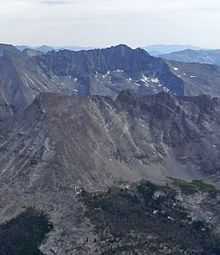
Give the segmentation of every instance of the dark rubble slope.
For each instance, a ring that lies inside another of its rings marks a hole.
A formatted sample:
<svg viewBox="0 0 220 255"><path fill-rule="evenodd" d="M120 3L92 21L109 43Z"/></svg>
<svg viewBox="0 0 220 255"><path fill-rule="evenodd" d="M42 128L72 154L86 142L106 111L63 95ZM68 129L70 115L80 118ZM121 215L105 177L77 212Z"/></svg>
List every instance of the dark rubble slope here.
<svg viewBox="0 0 220 255"><path fill-rule="evenodd" d="M196 192L189 193L187 186L194 185L191 183L185 183L185 187L181 189L182 193L178 189L178 185L176 186L177 190L168 186L158 186L148 182L142 182L135 185L130 185L123 184L119 187L113 187L106 192L90 193L82 192L82 200L86 205L85 216L88 217L94 226L94 230L98 237L97 239L91 240L86 239L87 242L93 242L98 243L97 254L138 254L164 255L162 254L190 255L202 254L207 255L214 254L216 255L220 253L220 241L219 236L215 231L216 226L210 221L198 216L193 216L196 210L202 209L204 214L209 212L214 204L216 210L219 210L219 202L217 202L219 193L214 187L212 191L206 191L201 188L201 183L206 188L206 184L201 182L194 186ZM203 198L203 210L198 203L193 209L184 207L184 204L191 200L195 202L198 194ZM219 216L215 215L216 219ZM182 194L187 193L187 195Z"/></svg>
<svg viewBox="0 0 220 255"><path fill-rule="evenodd" d="M102 255L110 254L139 255L143 254L156 255L172 254L181 255L218 255L220 251L220 236L219 232L220 224L219 214L220 210L220 193L215 187L200 181L187 182L177 179L173 179L169 186L159 186L146 181L130 184L124 182L113 186L105 191L93 192L88 192L82 189L72 199L64 202L70 206L65 208L67 214L60 214L54 209L48 212L52 217L53 225L42 212L28 208L19 214L0 226L0 234L1 238L0 249L2 255L46 255L93 254ZM71 209L77 207L77 211ZM48 203L48 208L52 205ZM61 228L63 223L65 227Z"/></svg>
<svg viewBox="0 0 220 255"><path fill-rule="evenodd" d="M44 255L39 249L39 247L46 238L46 236L53 228L46 215L33 209L34 208L28 208L18 216L5 223L0 226L0 254L3 255Z"/></svg>

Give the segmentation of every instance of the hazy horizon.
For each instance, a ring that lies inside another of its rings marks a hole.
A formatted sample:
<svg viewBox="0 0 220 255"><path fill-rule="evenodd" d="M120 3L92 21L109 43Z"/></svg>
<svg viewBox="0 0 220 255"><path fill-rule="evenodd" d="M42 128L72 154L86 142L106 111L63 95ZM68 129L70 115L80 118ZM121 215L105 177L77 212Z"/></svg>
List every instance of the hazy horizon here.
<svg viewBox="0 0 220 255"><path fill-rule="evenodd" d="M17 45L25 45L36 46L45 45L54 46L103 47L124 43L132 47L139 47L162 44L170 45L174 44L180 45L184 44L196 46L203 48L220 48L220 40L217 27L220 22L220 2L216 0L207 1L203 0L139 0L135 1L115 0L42 0L9 0L1 4L0 15L0 21L2 25L0 36L2 43Z"/></svg>
<svg viewBox="0 0 220 255"><path fill-rule="evenodd" d="M34 44L36 45L26 43L22 44L11 43L5 42L0 41L0 44L11 45L18 47L28 47L32 48L45 47L49 47L58 48L67 47L92 48L109 47L121 45L127 45L127 46L132 48L141 47L179 47L183 46L181 47L196 48L201 49L203 48L198 46L198 45L180 44L148 44L140 46L132 46L123 42L115 44L114 43L107 45L100 46L84 45L61 45L43 44Z"/></svg>

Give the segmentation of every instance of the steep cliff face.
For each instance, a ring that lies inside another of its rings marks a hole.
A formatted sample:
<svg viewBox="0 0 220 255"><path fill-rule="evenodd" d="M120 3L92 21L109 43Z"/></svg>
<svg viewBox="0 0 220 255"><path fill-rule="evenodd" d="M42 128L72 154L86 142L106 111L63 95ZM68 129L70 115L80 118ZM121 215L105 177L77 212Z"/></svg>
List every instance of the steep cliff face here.
<svg viewBox="0 0 220 255"><path fill-rule="evenodd" d="M124 45L120 45L109 48L75 52L67 50L62 50L57 52L53 51L43 54L27 50L22 52L9 45L0 45L0 119L4 119L12 114L22 111L33 102L38 94L44 92L57 93L65 95L74 95L87 96L94 95L109 96L115 99L121 91L130 90L134 93L139 96L155 94L159 92L167 92L171 94L180 96L187 95L191 96L205 94L216 96L220 96L219 85L220 71L218 67L210 65L192 64L188 64L173 62L166 63L164 60L150 56L147 52L141 49L132 49Z"/></svg>
<svg viewBox="0 0 220 255"><path fill-rule="evenodd" d="M153 94L164 90L177 95L183 95L183 82L171 72L167 64L161 60L152 57L144 51L140 49L134 50L124 45L120 45L115 47L99 50L82 51L76 52L65 50L57 52L53 51L46 54L39 54L36 52L25 51L21 52L14 47L9 45L0 45L0 95L3 100L1 112L3 112L0 117L4 119L9 116L8 112L16 113L23 110L32 103L35 97L42 92L47 92L58 93L68 95L79 95L83 96L94 95L99 95L115 97L123 90L130 89L141 95L146 94ZM3 106L7 106L6 111Z"/></svg>
<svg viewBox="0 0 220 255"><path fill-rule="evenodd" d="M32 186L38 188L40 184L46 187L58 183L65 186L76 184L88 188L110 185L116 180L135 181L145 177L157 181L163 181L169 176L193 179L197 177L203 177L218 173L219 165L218 161L220 149L219 138L220 103L218 99L214 99L204 96L192 98L188 97L174 97L164 93L153 96L137 97L128 92L122 92L114 102L111 98L95 96L93 97L61 96L54 94L41 94L25 112L17 116L10 126L11 130L0 148L1 181L9 182L21 172L21 186Z"/></svg>
<svg viewBox="0 0 220 255"><path fill-rule="evenodd" d="M160 59L152 57L145 51L141 49L137 49L133 50L125 45L119 45L111 48L76 52L65 50L57 52L51 52L38 58L39 63L42 68L52 75L56 75L60 77L65 76L69 76L79 82L79 94L82 95L100 94L101 95L116 96L118 92L127 88L139 91L141 88L143 93L154 93L166 89L177 95L183 95L183 84L181 80L172 73L166 63ZM85 92L85 85L89 86Z"/></svg>
<svg viewBox="0 0 220 255"><path fill-rule="evenodd" d="M2 104L8 107L3 113L3 108L0 117L2 120L11 115L7 112L14 114L23 110L29 105L33 102L34 98L41 92L57 92L57 93L65 91L65 86L61 86L60 84L52 83L43 73L34 61L26 54L21 52L14 47L9 45L0 45L0 101L2 98Z"/></svg>

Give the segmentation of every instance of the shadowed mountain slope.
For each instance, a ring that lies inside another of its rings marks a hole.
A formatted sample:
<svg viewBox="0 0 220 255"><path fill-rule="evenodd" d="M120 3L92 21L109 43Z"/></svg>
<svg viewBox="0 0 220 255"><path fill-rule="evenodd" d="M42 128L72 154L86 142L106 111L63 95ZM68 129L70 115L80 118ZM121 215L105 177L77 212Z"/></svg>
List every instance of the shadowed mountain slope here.
<svg viewBox="0 0 220 255"><path fill-rule="evenodd" d="M6 45L0 44L0 114L0 118L4 119L12 114L23 110L32 103L35 97L42 92L50 92L68 95L79 95L83 96L94 95L99 95L115 97L123 90L130 89L141 95L148 94L153 94L164 90L177 95L183 95L183 82L170 71L169 67L164 61L152 57L143 50L139 49L134 50L124 45L103 49L76 52L65 50L57 52L53 51L46 54L40 54L36 51L27 50L22 52L10 45Z"/></svg>
<svg viewBox="0 0 220 255"><path fill-rule="evenodd" d="M219 85L220 70L216 67L211 65L191 64L184 64L172 62L166 63L164 60L150 56L147 52L141 49L132 49L125 45L120 45L109 48L75 52L67 50L55 51L51 51L46 54L28 50L21 52L14 47L9 45L0 45L0 121L18 112L22 111L33 102L36 96L43 92L57 93L65 95L76 95L85 96L98 95L116 98L121 91L130 90L135 94L139 96L155 94L164 91L177 96L207 94L213 96L220 96Z"/></svg>
<svg viewBox="0 0 220 255"><path fill-rule="evenodd" d="M213 97L217 96L218 98L220 94L220 67L215 65L206 64L192 63L183 63L179 62L169 61L169 65L174 74L184 81L184 95L192 96L203 95L201 94L209 95Z"/></svg>
<svg viewBox="0 0 220 255"><path fill-rule="evenodd" d="M160 255L169 250L176 254L219 254L219 239L217 234L220 228L219 210L219 194L215 187L205 184L201 181L195 181L189 184L176 178L188 180L200 179L212 181L219 185L220 129L220 100L206 96L192 97L176 97L165 93L149 96L139 97L126 90L114 100L108 97L95 96L85 97L60 95L49 93L40 94L26 110L4 123L4 131L9 130L1 137L0 152L0 223L0 230L10 226L8 231L14 228L14 223L27 208L34 208L48 216L53 227L45 243L39 243L40 247L33 243L33 249L46 255L95 254L126 254L151 254ZM140 183L143 178L159 184L171 183L175 190L147 183ZM20 229L22 239L26 231L33 231L28 226ZM118 225L120 220L121 231L115 231ZM160 229L169 229L169 236ZM187 238L181 243L184 234Z"/></svg>
<svg viewBox="0 0 220 255"><path fill-rule="evenodd" d="M18 115L15 121L7 127L12 129L6 137L0 148L1 181L10 182L15 178L20 177L21 185L48 188L56 184L67 186L74 183L90 188L111 184L116 180L124 179L128 181L135 181L146 177L156 181L163 181L168 176L190 179L218 174L219 165L218 161L219 155L219 136L220 104L218 99L212 99L206 96L196 97L174 97L164 93L153 96L137 97L126 91L120 94L116 101L106 97L70 97L51 94L41 94L23 114Z"/></svg>

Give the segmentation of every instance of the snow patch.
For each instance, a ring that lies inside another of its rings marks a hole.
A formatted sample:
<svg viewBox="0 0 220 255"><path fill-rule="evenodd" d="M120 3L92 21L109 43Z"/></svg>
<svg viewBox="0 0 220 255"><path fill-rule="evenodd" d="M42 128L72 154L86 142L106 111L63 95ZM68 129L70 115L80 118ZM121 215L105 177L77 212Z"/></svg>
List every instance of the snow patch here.
<svg viewBox="0 0 220 255"><path fill-rule="evenodd" d="M160 82L158 78L151 78L151 82L154 83L159 83Z"/></svg>
<svg viewBox="0 0 220 255"><path fill-rule="evenodd" d="M104 78L108 77L111 73L111 71L107 71L106 74L102 75L102 78Z"/></svg>
<svg viewBox="0 0 220 255"><path fill-rule="evenodd" d="M169 93L170 91L167 87L163 87L163 91Z"/></svg>
<svg viewBox="0 0 220 255"><path fill-rule="evenodd" d="M143 75L141 79L141 81L145 82L149 82L150 80L150 78L144 75Z"/></svg>

